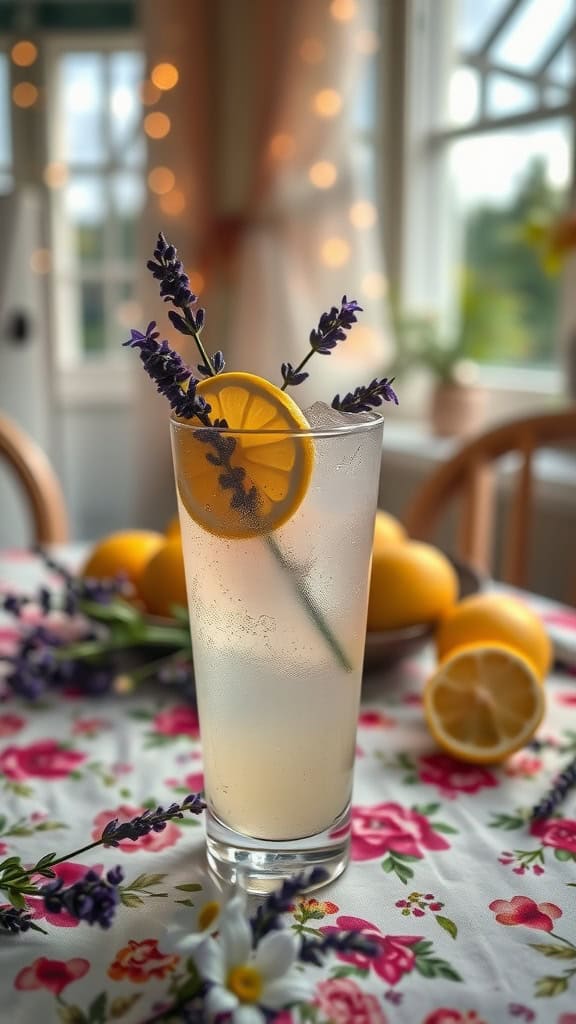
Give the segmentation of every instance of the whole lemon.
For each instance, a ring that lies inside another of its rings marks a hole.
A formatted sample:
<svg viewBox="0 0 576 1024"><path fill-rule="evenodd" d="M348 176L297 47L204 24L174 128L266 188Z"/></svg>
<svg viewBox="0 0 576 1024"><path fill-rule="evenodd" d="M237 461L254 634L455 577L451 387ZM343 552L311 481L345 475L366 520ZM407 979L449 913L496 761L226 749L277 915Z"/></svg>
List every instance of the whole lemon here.
<svg viewBox="0 0 576 1024"><path fill-rule="evenodd" d="M398 543L404 541L407 536L406 531L398 519L389 513L379 508L376 513L374 532L374 552L379 551L383 545L391 543Z"/></svg>
<svg viewBox="0 0 576 1024"><path fill-rule="evenodd" d="M437 629L436 642L438 657L442 660L455 648L474 643L502 643L514 648L530 660L541 679L546 675L550 667L552 655L552 646L544 626L536 613L518 598L506 594L486 593L473 595L464 599L444 615Z"/></svg>
<svg viewBox="0 0 576 1024"><path fill-rule="evenodd" d="M107 579L123 573L134 586L138 592L141 576L148 561L165 542L165 536L154 531L141 530L115 532L103 538L94 545L80 573L85 578Z"/></svg>
<svg viewBox="0 0 576 1024"><path fill-rule="evenodd" d="M173 606L181 606L186 607L187 601L183 554L181 541L178 536L164 541L161 547L153 556L147 565L140 581L140 592L147 610L152 614L165 617L171 617Z"/></svg>
<svg viewBox="0 0 576 1024"><path fill-rule="evenodd" d="M165 529L165 536L169 538L180 537L181 535L180 523L178 514L170 519Z"/></svg>
<svg viewBox="0 0 576 1024"><path fill-rule="evenodd" d="M402 543L385 545L374 551L369 595L368 618L368 629L372 631L389 630L422 623L434 622L456 602L458 594L458 580L455 570L446 556L433 546L418 541L406 541Z"/></svg>

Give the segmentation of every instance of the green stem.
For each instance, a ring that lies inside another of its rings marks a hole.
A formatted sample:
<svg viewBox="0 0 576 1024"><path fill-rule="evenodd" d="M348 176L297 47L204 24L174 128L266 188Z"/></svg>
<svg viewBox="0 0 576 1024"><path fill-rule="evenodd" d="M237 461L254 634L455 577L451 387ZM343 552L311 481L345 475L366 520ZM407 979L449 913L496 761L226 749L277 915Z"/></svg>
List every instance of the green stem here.
<svg viewBox="0 0 576 1024"><path fill-rule="evenodd" d="M185 319L188 326L190 335L193 337L204 363L210 374L210 376L215 376L212 366L202 342L199 334L193 322L189 309L186 307L185 314Z"/></svg>
<svg viewBox="0 0 576 1024"><path fill-rule="evenodd" d="M182 657L182 651L178 651L170 655L165 656L146 663L139 668L129 673L131 679L135 682L141 682L153 674L161 666L176 661Z"/></svg>
<svg viewBox="0 0 576 1024"><path fill-rule="evenodd" d="M177 627L171 627L147 626L141 635L130 637L125 637L107 642L99 641L87 641L61 648L55 652L57 658L65 660L71 659L78 660L87 659L135 647L150 646L189 647L189 636L187 631Z"/></svg>
<svg viewBox="0 0 576 1024"><path fill-rule="evenodd" d="M47 870L52 870L53 867L71 859L103 844L103 840L99 839L76 850L66 854L52 861L46 866ZM36 873L38 873L38 867L36 865L5 881L0 877L0 888L8 889L14 888L15 884L29 878Z"/></svg>
<svg viewBox="0 0 576 1024"><path fill-rule="evenodd" d="M576 945L569 940L561 936L560 936L553 932L549 932L550 937L554 938L558 941L562 942L570 947L576 951ZM576 967L573 971L576 972Z"/></svg>
<svg viewBox="0 0 576 1024"><path fill-rule="evenodd" d="M272 535L268 534L265 538L269 548L280 566L286 571L299 599L331 649L340 665L348 672L352 671L352 666L334 634L327 623L315 602L306 589L298 575L285 556Z"/></svg>
<svg viewBox="0 0 576 1024"><path fill-rule="evenodd" d="M315 349L311 349L296 368L293 372L295 373L299 373L307 363L314 354ZM280 390L285 391L288 385L289 384L285 381L282 385Z"/></svg>

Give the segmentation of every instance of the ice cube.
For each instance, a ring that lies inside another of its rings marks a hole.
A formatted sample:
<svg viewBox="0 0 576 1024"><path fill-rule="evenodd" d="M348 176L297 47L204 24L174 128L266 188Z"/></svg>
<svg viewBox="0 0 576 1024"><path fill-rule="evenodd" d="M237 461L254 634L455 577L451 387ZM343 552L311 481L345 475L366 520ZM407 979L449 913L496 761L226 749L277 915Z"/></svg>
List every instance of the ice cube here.
<svg viewBox="0 0 576 1024"><path fill-rule="evenodd" d="M374 413L370 412L354 413L342 412L333 408L324 402L318 401L311 406L304 410L303 413L311 427L315 429L332 429L344 426L348 426L364 422L371 422L378 418Z"/></svg>

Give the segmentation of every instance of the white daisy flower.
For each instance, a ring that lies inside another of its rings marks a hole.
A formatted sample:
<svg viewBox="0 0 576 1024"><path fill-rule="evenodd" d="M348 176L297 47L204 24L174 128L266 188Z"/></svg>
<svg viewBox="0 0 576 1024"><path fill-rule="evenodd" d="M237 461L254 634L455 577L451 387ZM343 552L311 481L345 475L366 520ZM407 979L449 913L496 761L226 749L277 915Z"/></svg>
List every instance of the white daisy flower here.
<svg viewBox="0 0 576 1024"><path fill-rule="evenodd" d="M162 942L163 948L171 952L177 951L181 955L191 955L198 945L203 942L211 935L219 930L222 911L226 904L227 894L210 874L202 875L201 891L190 893L190 897L193 907L180 907L169 924Z"/></svg>
<svg viewBox="0 0 576 1024"><path fill-rule="evenodd" d="M246 898L240 894L233 897L226 905L220 917L218 939L209 937L189 952L202 978L211 984L204 1001L207 1019L213 1021L219 1014L228 1013L233 1024L266 1024L265 1010L281 1010L290 1005L311 998L311 984L295 968L299 947L298 937L288 930L273 931L264 936L253 950L251 929L246 914Z"/></svg>

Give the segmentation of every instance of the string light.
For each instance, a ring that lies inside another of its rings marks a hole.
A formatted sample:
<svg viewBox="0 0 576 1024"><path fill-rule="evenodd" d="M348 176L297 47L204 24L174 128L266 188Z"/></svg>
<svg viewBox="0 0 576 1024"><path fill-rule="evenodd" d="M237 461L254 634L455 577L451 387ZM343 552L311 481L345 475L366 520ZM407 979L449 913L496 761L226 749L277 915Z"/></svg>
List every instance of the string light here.
<svg viewBox="0 0 576 1024"><path fill-rule="evenodd" d="M20 40L14 44L11 50L11 57L14 64L21 67L29 67L36 61L38 54L38 48L34 43L28 40Z"/></svg>
<svg viewBox="0 0 576 1024"><path fill-rule="evenodd" d="M168 91L175 87L179 79L179 72L176 66L168 62L163 62L156 65L153 69L150 76L152 83L159 89L163 91Z"/></svg>
<svg viewBox="0 0 576 1024"><path fill-rule="evenodd" d="M326 240L321 247L320 253L321 261L327 266L333 268L342 266L347 263L350 257L350 247L344 239L338 237L334 237Z"/></svg>
<svg viewBox="0 0 576 1024"><path fill-rule="evenodd" d="M388 290L388 282L384 274L380 272L375 271L365 274L361 281L361 291L368 299L379 299L385 296Z"/></svg>
<svg viewBox="0 0 576 1024"><path fill-rule="evenodd" d="M192 271L189 275L191 291L198 296L205 288L205 277L200 271Z"/></svg>
<svg viewBox="0 0 576 1024"><path fill-rule="evenodd" d="M169 216L177 216L183 212L186 206L186 202L184 194L178 187L173 189L159 197L159 205L162 212Z"/></svg>
<svg viewBox="0 0 576 1024"><path fill-rule="evenodd" d="M167 136L171 129L171 121L168 115L158 111L147 114L144 119L144 131L151 139L161 139Z"/></svg>
<svg viewBox="0 0 576 1024"><path fill-rule="evenodd" d="M161 90L148 79L145 79L140 86L140 94L142 102L145 106L150 106L156 103L159 99L161 95Z"/></svg>
<svg viewBox="0 0 576 1024"><path fill-rule="evenodd" d="M46 165L43 172L43 179L46 185L50 188L60 188L67 182L69 175L69 171L66 163L55 161Z"/></svg>
<svg viewBox="0 0 576 1024"><path fill-rule="evenodd" d="M380 38L376 32L371 29L361 29L355 35L353 41L353 45L357 52L366 56L372 56L376 54L380 48Z"/></svg>
<svg viewBox="0 0 576 1024"><path fill-rule="evenodd" d="M299 54L302 61L310 65L320 64L323 60L325 55L325 46L317 37L308 37L303 40L299 50Z"/></svg>
<svg viewBox="0 0 576 1024"><path fill-rule="evenodd" d="M378 334L374 329L362 324L355 324L350 332L346 345L340 346L338 351L341 360L366 361L382 358L382 347L381 340Z"/></svg>
<svg viewBox="0 0 576 1024"><path fill-rule="evenodd" d="M365 200L361 200L352 204L349 210L349 218L353 226L359 229L365 229L373 227L377 221L378 217L378 213L374 204Z"/></svg>
<svg viewBox="0 0 576 1024"><path fill-rule="evenodd" d="M151 191L158 195L164 195L173 189L176 181L174 172L167 167L163 166L156 166L148 173L148 185Z"/></svg>
<svg viewBox="0 0 576 1024"><path fill-rule="evenodd" d="M30 268L35 273L43 275L50 272L52 265L52 258L51 251L46 248L40 248L32 251L30 258Z"/></svg>
<svg viewBox="0 0 576 1024"><path fill-rule="evenodd" d="M331 161L318 161L311 166L308 173L309 179L315 187L322 189L328 189L337 181L337 168Z"/></svg>
<svg viewBox="0 0 576 1024"><path fill-rule="evenodd" d="M342 97L335 89L327 88L316 93L313 98L313 109L317 115L326 118L330 118L335 116L340 112L342 105Z"/></svg>
<svg viewBox="0 0 576 1024"><path fill-rule="evenodd" d="M21 108L30 108L37 102L39 94L38 88L31 82L25 81L15 85L12 91L12 98L15 105Z"/></svg>
<svg viewBox="0 0 576 1024"><path fill-rule="evenodd" d="M295 138L291 135L285 132L281 132L274 135L270 140L268 148L269 154L272 159L279 161L283 161L291 159L294 155L296 147Z"/></svg>
<svg viewBox="0 0 576 1024"><path fill-rule="evenodd" d="M336 20L346 22L351 20L355 17L357 10L355 0L332 0L330 7L330 15Z"/></svg>

